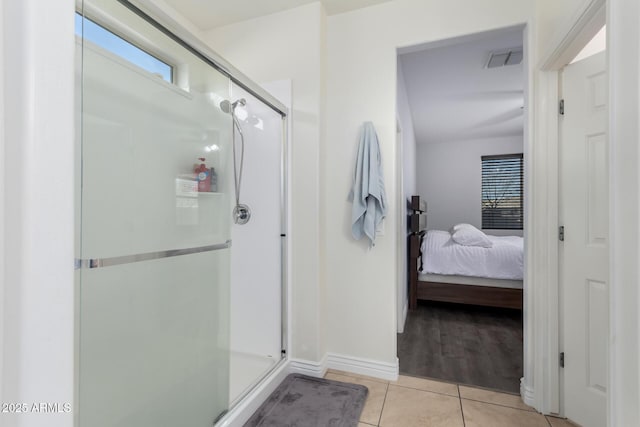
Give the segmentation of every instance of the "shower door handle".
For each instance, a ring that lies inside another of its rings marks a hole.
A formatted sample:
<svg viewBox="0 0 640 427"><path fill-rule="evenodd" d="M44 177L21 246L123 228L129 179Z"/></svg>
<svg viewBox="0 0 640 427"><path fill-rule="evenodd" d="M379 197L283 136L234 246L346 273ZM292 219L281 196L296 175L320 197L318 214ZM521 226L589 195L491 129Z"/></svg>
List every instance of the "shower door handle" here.
<svg viewBox="0 0 640 427"><path fill-rule="evenodd" d="M190 248L169 250L154 252L106 258L82 259L75 259L74 262L75 269L90 269L114 266L139 262L180 256L214 251L231 248L231 240L228 240L224 243Z"/></svg>

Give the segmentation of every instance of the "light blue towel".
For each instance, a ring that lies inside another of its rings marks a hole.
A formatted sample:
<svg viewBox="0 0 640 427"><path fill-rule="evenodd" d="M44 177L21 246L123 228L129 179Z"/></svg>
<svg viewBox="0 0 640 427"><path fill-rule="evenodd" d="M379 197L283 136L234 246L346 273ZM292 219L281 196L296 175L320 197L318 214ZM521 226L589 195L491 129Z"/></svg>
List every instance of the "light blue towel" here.
<svg viewBox="0 0 640 427"><path fill-rule="evenodd" d="M372 122L365 122L362 128L355 168L353 187L349 195L349 200L353 202L352 209L352 235L358 241L365 235L370 239L370 246L375 246L376 231L386 215L386 198L379 142Z"/></svg>

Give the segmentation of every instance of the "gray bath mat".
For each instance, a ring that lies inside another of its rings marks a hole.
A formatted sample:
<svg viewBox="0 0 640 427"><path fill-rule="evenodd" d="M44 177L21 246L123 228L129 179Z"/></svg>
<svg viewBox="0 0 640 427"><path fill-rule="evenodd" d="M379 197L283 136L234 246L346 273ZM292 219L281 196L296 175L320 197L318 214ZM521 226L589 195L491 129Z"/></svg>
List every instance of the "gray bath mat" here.
<svg viewBox="0 0 640 427"><path fill-rule="evenodd" d="M311 377L298 374L290 374L278 387L252 416L244 427L348 427L356 427L369 390L364 386Z"/></svg>

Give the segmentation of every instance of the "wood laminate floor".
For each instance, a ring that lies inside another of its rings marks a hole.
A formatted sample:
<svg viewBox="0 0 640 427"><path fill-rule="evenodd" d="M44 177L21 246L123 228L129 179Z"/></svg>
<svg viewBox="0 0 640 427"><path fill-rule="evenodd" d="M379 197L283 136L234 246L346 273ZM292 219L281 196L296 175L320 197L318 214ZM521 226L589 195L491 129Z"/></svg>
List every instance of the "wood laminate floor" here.
<svg viewBox="0 0 640 427"><path fill-rule="evenodd" d="M401 374L439 379L464 384L468 384L515 393L519 393L520 382L523 372L523 328L521 311L464 305L420 301L417 309L409 312L403 333L398 335L398 352Z"/></svg>

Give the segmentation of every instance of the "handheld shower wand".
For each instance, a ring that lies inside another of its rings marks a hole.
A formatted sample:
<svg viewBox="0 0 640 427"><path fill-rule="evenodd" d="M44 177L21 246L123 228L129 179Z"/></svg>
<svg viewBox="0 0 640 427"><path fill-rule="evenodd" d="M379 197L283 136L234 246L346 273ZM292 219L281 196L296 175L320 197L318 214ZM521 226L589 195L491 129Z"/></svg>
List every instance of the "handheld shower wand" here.
<svg viewBox="0 0 640 427"><path fill-rule="evenodd" d="M241 98L232 103L228 100L221 101L219 105L222 111L232 116L233 124L232 137L233 157L234 179L236 205L233 210L234 223L241 225L247 224L251 217L251 212L248 206L240 203L240 193L242 180L245 145L244 136L240 123L234 111L238 105L245 106L247 101L243 98ZM240 137L241 144L240 151L240 161L239 170L237 165L236 132L236 128Z"/></svg>

